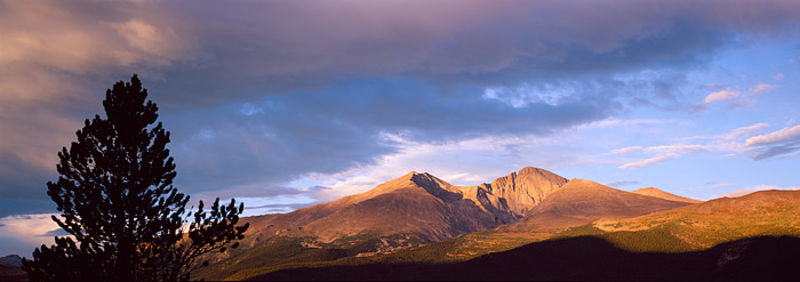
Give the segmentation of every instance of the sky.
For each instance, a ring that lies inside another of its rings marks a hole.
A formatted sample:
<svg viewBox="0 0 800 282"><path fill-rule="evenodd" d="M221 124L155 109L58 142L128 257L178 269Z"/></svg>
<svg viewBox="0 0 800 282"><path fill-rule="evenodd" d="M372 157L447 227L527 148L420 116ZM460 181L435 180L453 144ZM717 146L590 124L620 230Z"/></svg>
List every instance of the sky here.
<svg viewBox="0 0 800 282"><path fill-rule="evenodd" d="M169 148L177 166L176 187L196 199L233 198L245 202L247 215L284 212L364 191L411 171L428 172L455 185L477 185L529 166L547 169L567 178L585 178L626 191L651 186L673 193L702 200L768 189L800 189L800 1L470 1L134 1L0 1L0 235L0 255L15 253L30 257L33 248L63 233L48 218L57 211L46 193L46 182L56 180L57 151L71 143L85 119L101 113L105 90L136 73L159 109L160 119L173 135Z"/></svg>

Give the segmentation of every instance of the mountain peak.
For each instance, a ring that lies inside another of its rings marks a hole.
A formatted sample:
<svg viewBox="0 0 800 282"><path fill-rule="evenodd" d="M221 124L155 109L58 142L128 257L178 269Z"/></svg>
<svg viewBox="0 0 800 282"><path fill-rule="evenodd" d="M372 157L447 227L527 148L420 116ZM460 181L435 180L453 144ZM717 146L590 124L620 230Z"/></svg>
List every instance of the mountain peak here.
<svg viewBox="0 0 800 282"><path fill-rule="evenodd" d="M544 169L528 166L522 168L516 173L519 175L524 175L538 173L548 173L552 174L552 172L550 172Z"/></svg>
<svg viewBox="0 0 800 282"><path fill-rule="evenodd" d="M429 178L434 177L434 176L427 172L423 172L411 171L398 178L399 179L410 180L414 178L415 177L420 177Z"/></svg>
<svg viewBox="0 0 800 282"><path fill-rule="evenodd" d="M697 200L680 196L670 193L664 191L653 187L645 187L631 192L637 194L649 196L673 201L688 203L701 203L702 201Z"/></svg>
<svg viewBox="0 0 800 282"><path fill-rule="evenodd" d="M2 266L14 268L21 268L22 266L22 259L19 255L13 254L0 258L0 266Z"/></svg>
<svg viewBox="0 0 800 282"><path fill-rule="evenodd" d="M549 171L542 169L528 166L523 168L516 172L512 172L507 176L498 178L490 184L492 193L505 200L509 210L518 215L522 215L542 201L548 195L566 183L567 179Z"/></svg>

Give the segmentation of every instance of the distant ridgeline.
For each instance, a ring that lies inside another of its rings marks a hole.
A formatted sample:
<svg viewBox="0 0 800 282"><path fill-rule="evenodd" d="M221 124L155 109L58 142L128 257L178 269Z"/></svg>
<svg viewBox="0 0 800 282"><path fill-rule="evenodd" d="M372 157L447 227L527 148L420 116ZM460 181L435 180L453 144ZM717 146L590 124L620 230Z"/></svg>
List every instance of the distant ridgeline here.
<svg viewBox="0 0 800 282"><path fill-rule="evenodd" d="M437 276L432 273L455 270L472 273L461 268L483 269L495 263L492 258L508 258L523 254L535 263L539 260L560 261L580 254L524 252L571 244L597 250L597 256L612 255L620 260L617 267L641 267L640 279L646 279L662 270L646 264L664 258L678 265L691 264L691 258L699 256L706 260L730 260L731 265L758 260L760 254L740 256L725 250L749 250L750 242L772 246L795 246L792 237L756 238L763 235L792 236L800 234L800 191L764 191L737 198L725 198L703 202L671 194L652 187L626 192L583 179L568 180L544 169L527 167L494 181L474 186L454 186L427 173L412 172L383 184L369 191L288 213L242 218L251 225L240 248L225 256L215 257L215 263L197 272L195 277L214 280L266 278L286 279L296 275L297 279L372 280L378 273L392 273L385 264L404 265L398 279L426 279L420 274L430 274L427 279L482 279L486 276ZM558 268L551 268L553 276L520 272L537 269L521 265L511 276L497 276L512 279L593 279L585 276L560 276ZM724 277L722 268L696 268L697 278ZM615 280L626 277L607 276L597 269L575 268ZM709 270L723 276L702 276Z"/></svg>
<svg viewBox="0 0 800 282"><path fill-rule="evenodd" d="M18 255L9 255L4 257L0 257L0 281L14 281L27 280L27 274L21 269L22 265L22 258Z"/></svg>

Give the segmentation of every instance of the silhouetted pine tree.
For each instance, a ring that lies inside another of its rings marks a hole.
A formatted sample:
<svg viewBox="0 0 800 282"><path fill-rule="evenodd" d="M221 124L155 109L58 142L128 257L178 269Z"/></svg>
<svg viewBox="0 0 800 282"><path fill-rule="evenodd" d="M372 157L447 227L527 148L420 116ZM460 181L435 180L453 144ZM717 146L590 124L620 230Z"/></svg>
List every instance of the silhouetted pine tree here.
<svg viewBox="0 0 800 282"><path fill-rule="evenodd" d="M135 74L129 83L117 82L107 93L103 104L107 118L103 119L98 115L85 121L83 129L76 131L78 142L73 142L68 151L65 146L58 155L60 159L57 169L60 175L58 181L47 183L49 196L56 203L62 217L51 217L62 228L72 236L56 237L55 245L48 247L44 245L34 251L32 261L24 260L24 267L31 280L80 281L118 281L187 280L191 271L208 263L202 256L213 251L225 251L225 246L237 247L238 243L229 244L242 238L248 224L237 226L243 203L237 208L233 199L228 205L220 205L218 197L210 211L204 211L202 200L196 211L187 213L185 207L190 197L179 192L172 184L176 175L174 162L165 146L169 141L170 134L162 126L161 122L152 127L158 117L156 104L146 99L147 92Z"/></svg>

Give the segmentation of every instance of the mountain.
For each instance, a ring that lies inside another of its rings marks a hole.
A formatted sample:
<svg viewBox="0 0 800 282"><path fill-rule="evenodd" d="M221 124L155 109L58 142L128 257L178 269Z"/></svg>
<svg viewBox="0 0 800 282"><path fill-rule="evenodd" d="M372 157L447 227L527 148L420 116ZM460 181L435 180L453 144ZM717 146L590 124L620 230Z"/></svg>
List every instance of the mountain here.
<svg viewBox="0 0 800 282"><path fill-rule="evenodd" d="M631 192L637 194L659 198L673 201L690 203L691 204L702 203L702 201L697 200L680 196L663 191L653 187L645 187Z"/></svg>
<svg viewBox="0 0 800 282"><path fill-rule="evenodd" d="M701 203L627 219L600 219L571 233L575 235L595 235L604 236L610 240L621 240L620 245L631 244L631 249L657 251L694 250L702 249L726 242L747 237L769 235L773 236L800 235L800 191L789 191L771 190L758 192L735 198L721 198ZM657 242L670 242L669 244L653 245L636 245L640 243L624 243L620 236L637 236L658 238Z"/></svg>
<svg viewBox="0 0 800 282"><path fill-rule="evenodd" d="M379 185L373 189L363 193L344 197L338 200L301 209L285 214L276 214L243 218L242 222L249 222L251 226L239 248L210 259L218 265L198 272L198 277L213 280L222 279L235 272L249 269L289 263L332 260L344 257L375 255L450 239L462 234L491 229L504 224L519 222L524 213L540 203L542 199L568 181L564 178L543 169L527 167L494 181L474 186L454 186L428 173L413 172Z"/></svg>
<svg viewBox="0 0 800 282"><path fill-rule="evenodd" d="M520 223L508 226L508 230L520 230L546 232L557 232L566 227L585 224L601 218L624 218L638 216L658 211L671 209L688 205L683 201L676 201L614 189L592 181L581 179L573 179L552 193L539 204L526 213L526 217Z"/></svg>
<svg viewBox="0 0 800 282"><path fill-rule="evenodd" d="M570 181L549 171L540 168L526 167L488 183L472 186L458 186L452 185L428 173L411 172L403 176L380 185L369 191L288 213L242 218L252 224L240 248L226 257L217 257L218 264L200 273L198 277L214 280L232 277L248 277L247 273L258 273L282 265L320 261L330 261L347 257L360 257L386 253L456 238L481 238L465 234L484 231L488 234L502 234L503 238L491 237L485 246L492 250L516 247L545 235L550 235L571 226L585 224L602 217L631 217L688 204L617 190L586 180L575 179ZM481 254L485 249L470 246L467 255ZM512 230L522 235L505 236L509 233L493 232L498 226L502 230ZM470 240L460 240L473 245L482 245L485 241ZM436 256L452 256L449 252L436 252Z"/></svg>
<svg viewBox="0 0 800 282"><path fill-rule="evenodd" d="M27 273L21 269L22 265L22 258L17 255L8 255L0 258L0 281L27 281Z"/></svg>
<svg viewBox="0 0 800 282"><path fill-rule="evenodd" d="M403 234L410 240L424 242L433 242L451 238L461 234L494 228L502 224L517 222L529 210L536 206L548 195L566 183L566 179L543 169L527 167L490 183L473 186L455 186L427 173L411 172L403 176L380 185L370 191L350 196L331 202L302 209L286 214L251 217L244 220L251 223L251 237L264 239L275 235L314 236L325 243L339 238L367 233L382 235Z"/></svg>
<svg viewBox="0 0 800 282"><path fill-rule="evenodd" d="M0 258L0 265L12 268L21 268L22 266L22 257L13 254L3 257Z"/></svg>
<svg viewBox="0 0 800 282"><path fill-rule="evenodd" d="M800 191L773 191L758 192L737 198L721 198L697 204L659 211L636 217L617 219L601 219L585 225L571 228L547 238L513 249L485 251L483 255L460 260L430 259L430 255L446 257L456 248L471 245L468 238L489 237L490 242L513 233L497 229L493 233L479 232L409 250L372 258L348 258L317 265L298 265L271 272L267 271L248 276L253 280L479 280L660 280L724 281L743 280L796 281L796 268L800 260ZM546 203L561 198L578 200L582 197L556 196L572 189L575 195L588 194L598 196L598 191L610 194L599 197L598 203L614 196L626 198L624 194L614 193L593 182L572 180L548 197L533 213L542 210L560 210ZM578 210L589 211L595 208L578 203ZM573 208L568 208L566 214L573 214Z"/></svg>

